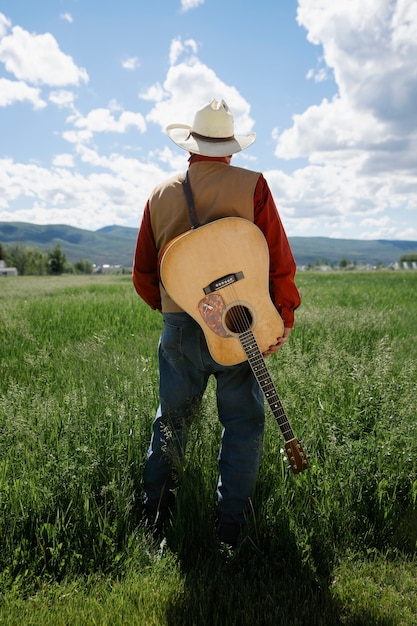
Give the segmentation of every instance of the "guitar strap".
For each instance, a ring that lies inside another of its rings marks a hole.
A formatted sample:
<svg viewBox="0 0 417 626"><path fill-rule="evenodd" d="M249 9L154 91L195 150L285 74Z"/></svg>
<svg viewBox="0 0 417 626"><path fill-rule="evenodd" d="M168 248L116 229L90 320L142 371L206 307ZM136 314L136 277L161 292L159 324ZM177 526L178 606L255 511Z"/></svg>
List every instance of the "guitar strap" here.
<svg viewBox="0 0 417 626"><path fill-rule="evenodd" d="M188 210L191 223L192 229L197 229L200 225L193 201L192 191L189 182L188 171L187 171L183 180L182 183L183 188L187 203Z"/></svg>

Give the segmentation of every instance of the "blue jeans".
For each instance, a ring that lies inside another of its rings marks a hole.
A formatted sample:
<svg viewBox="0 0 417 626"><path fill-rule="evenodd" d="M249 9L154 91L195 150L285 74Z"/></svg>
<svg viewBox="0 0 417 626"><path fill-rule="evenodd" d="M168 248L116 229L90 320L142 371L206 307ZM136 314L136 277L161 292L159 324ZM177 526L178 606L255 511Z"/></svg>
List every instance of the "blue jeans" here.
<svg viewBox="0 0 417 626"><path fill-rule="evenodd" d="M258 474L262 453L265 420L264 397L247 361L233 366L221 366L211 357L201 327L186 313L166 313L158 351L160 382L159 386L160 404L153 425L153 431L144 470L145 505L150 509L157 510L169 507L172 502L172 491L176 485L176 470L182 462L189 429L205 391L210 374L216 378L216 391L218 415L223 428L221 447L219 455L219 479L217 487L217 512L219 519L226 523L244 524Z"/></svg>

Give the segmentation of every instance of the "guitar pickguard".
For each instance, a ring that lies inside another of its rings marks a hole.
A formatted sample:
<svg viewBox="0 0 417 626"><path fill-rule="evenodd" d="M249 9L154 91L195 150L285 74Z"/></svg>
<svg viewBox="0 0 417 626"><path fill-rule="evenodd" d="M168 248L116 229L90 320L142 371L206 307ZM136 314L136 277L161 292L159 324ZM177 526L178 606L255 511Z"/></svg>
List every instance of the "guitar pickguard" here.
<svg viewBox="0 0 417 626"><path fill-rule="evenodd" d="M201 316L203 320L214 333L219 336L225 338L231 337L223 325L223 315L225 308L225 304L221 295L217 293L211 293L199 302L198 307Z"/></svg>

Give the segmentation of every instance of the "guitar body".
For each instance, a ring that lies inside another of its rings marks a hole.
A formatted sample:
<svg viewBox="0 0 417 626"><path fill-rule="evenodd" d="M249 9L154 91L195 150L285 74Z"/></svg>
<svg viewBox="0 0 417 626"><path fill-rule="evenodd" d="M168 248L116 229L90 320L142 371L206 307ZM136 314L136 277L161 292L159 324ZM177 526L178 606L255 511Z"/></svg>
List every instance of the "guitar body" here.
<svg viewBox="0 0 417 626"><path fill-rule="evenodd" d="M258 227L246 219L234 217L226 217L186 232L171 241L163 252L160 263L161 280L170 297L185 311L197 321L203 330L212 357L221 365L233 365L244 361L247 357L241 345L240 336L243 331L251 329L261 352L276 343L278 337L283 334L283 322L269 296L269 254L266 240Z"/></svg>

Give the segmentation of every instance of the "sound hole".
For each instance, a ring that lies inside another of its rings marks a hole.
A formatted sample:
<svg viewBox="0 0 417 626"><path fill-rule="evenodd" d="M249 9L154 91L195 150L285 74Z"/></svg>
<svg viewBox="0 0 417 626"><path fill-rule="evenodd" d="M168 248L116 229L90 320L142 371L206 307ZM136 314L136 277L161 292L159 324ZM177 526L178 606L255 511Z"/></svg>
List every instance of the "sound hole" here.
<svg viewBox="0 0 417 626"><path fill-rule="evenodd" d="M241 305L235 305L228 309L225 315L224 323L229 332L237 334L240 334L250 329L252 325L253 321L253 317L252 313L248 307Z"/></svg>

